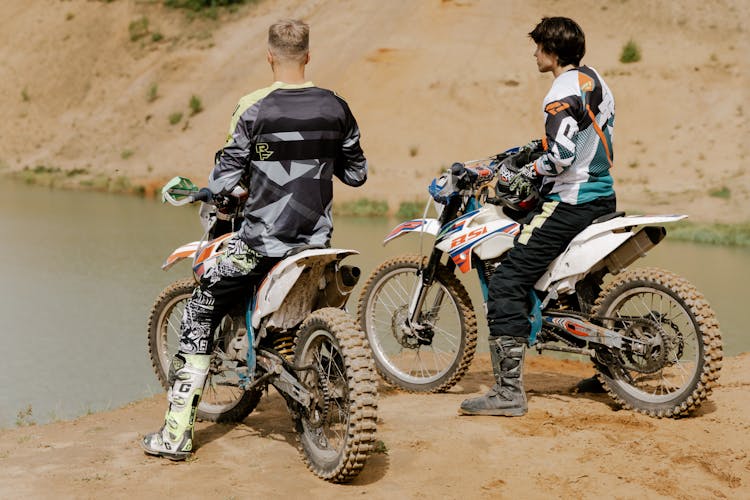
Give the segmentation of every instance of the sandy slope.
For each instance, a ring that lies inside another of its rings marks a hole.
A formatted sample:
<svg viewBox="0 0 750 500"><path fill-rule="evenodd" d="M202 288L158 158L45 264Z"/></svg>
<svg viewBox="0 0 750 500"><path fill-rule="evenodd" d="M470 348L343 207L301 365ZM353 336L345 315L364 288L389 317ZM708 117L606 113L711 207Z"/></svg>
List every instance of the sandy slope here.
<svg viewBox="0 0 750 500"><path fill-rule="evenodd" d="M378 435L388 451L372 456L361 475L351 485L331 485L308 473L295 447L295 436L281 398L273 392L243 423L236 426L198 423L196 438L200 446L191 462L175 463L145 456L137 445L138 435L153 428L163 415L164 403L162 396L142 401L118 410L87 416L74 421L0 431L0 498L162 498L178 494L188 498L352 498L359 495L374 498L744 498L750 497L750 401L747 397L750 382L750 354L725 360L720 387L700 410L690 418L657 420L613 407L607 396L570 393L581 376L591 374L589 366L575 361L562 362L543 357L530 357L526 371L530 410L524 418L459 417L455 411L467 394L485 390L490 376L488 359L478 359L465 379L448 394L415 396L381 388Z"/></svg>
<svg viewBox="0 0 750 500"><path fill-rule="evenodd" d="M0 7L0 93L3 109L0 131L0 163L14 169L44 165L67 169L80 168L135 179L162 179L178 173L204 179L216 149L222 144L231 112L240 96L269 82L270 74L264 57L265 31L269 22L284 16L302 17L312 23L312 59L308 75L320 85L339 90L358 116L372 169L370 182L360 190L338 187L338 200L362 196L388 200L394 210L400 200L422 199L428 180L453 161L483 157L541 134L541 100L551 83L550 76L537 74L527 33L542 15L568 15L580 21L588 37L588 53L584 62L597 68L612 86L617 102L615 178L621 206L635 211L684 212L699 220L744 221L750 219L750 178L746 170L750 79L748 66L750 3L742 0L685 0L680 2L564 0L552 4L539 0L417 0L413 1L269 0L244 8L221 23L205 20L188 21L182 13L163 8L159 2L120 0L112 3L81 0L49 1L5 0ZM162 41L130 40L129 24L146 15L150 32L163 34ZM643 61L628 65L617 62L623 44L632 38L642 47ZM192 117L187 103L193 94L201 97L205 110ZM168 125L168 115L179 111L186 115L178 125ZM709 196L709 191L729 187L729 199ZM146 96L151 85L158 84L158 98L150 103Z"/></svg>

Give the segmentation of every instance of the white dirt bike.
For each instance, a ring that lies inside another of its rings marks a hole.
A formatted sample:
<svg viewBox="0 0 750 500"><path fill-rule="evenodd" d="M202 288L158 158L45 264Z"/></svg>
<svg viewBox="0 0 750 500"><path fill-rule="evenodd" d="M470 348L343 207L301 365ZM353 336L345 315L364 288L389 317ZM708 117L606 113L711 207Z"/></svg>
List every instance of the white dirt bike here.
<svg viewBox="0 0 750 500"><path fill-rule="evenodd" d="M547 350L581 354L590 357L608 394L622 406L654 417L677 417L697 408L709 396L719 376L722 357L721 337L714 311L693 284L669 271L651 268L625 269L666 237L665 225L685 218L681 215L627 216L618 211L598 219L574 238L538 281L529 299L531 330L529 344L540 352ZM443 392L455 385L467 371L476 349L477 321L471 298L455 274L476 269L486 304L489 279L512 246L519 229L520 210L538 199L538 192L522 200L508 190L508 180L529 157L531 151L515 148L488 159L466 163L470 177L462 167L433 181L430 189L439 217L406 221L392 230L383 243L412 232L435 237L430 256L404 255L388 259L373 271L360 294L358 318L370 344L378 371L386 381L402 389L417 392Z"/></svg>
<svg viewBox="0 0 750 500"><path fill-rule="evenodd" d="M210 369L197 413L199 419L220 422L240 422L254 410L268 384L273 385L286 401L299 435L302 452L309 469L319 477L334 482L349 481L361 471L369 454L374 450L377 414L377 377L366 339L353 319L342 310L359 276L359 268L340 264L343 258L359 252L352 250L309 247L284 258L269 273L254 293L250 303L239 303L223 320L215 333ZM170 255L162 267L167 270L180 260L192 258L194 276L176 281L165 288L156 299L148 320L149 355L159 380L166 390L170 362L177 349L184 308L203 273L216 263L233 231L247 193L239 189L231 196L208 203L201 199L198 188L186 178L175 177L163 188L163 199L176 206L203 201L200 214L206 233L203 239L181 246Z"/></svg>

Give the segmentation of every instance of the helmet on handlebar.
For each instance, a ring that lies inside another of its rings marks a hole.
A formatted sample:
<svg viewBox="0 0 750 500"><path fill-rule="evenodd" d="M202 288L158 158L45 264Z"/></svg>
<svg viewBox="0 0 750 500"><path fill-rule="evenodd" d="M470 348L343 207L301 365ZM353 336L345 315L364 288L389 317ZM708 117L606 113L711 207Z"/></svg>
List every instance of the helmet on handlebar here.
<svg viewBox="0 0 750 500"><path fill-rule="evenodd" d="M533 185L530 193L526 196L522 197L510 189L510 182L514 175L519 172L520 166L517 165L515 157L511 156L503 160L497 170L496 176L497 180L495 187L495 194L497 199L506 207L516 212L526 213L534 209L541 198L538 185Z"/></svg>

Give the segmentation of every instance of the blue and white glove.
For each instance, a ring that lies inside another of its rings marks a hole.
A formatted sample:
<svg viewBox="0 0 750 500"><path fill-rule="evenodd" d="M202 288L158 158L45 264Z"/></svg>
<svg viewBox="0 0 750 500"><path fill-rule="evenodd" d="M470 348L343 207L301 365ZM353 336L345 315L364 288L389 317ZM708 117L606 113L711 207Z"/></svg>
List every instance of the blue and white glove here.
<svg viewBox="0 0 750 500"><path fill-rule="evenodd" d="M538 175L533 163L530 163L523 166L510 180L509 185L509 189L520 197L524 198L531 194Z"/></svg>

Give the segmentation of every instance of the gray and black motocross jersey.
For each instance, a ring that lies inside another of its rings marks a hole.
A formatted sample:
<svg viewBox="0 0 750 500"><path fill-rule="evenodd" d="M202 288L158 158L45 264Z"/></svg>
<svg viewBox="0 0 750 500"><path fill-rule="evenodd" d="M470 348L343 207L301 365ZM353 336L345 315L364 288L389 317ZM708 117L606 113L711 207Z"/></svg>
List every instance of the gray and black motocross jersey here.
<svg viewBox="0 0 750 500"><path fill-rule="evenodd" d="M268 257L282 257L295 248L308 245L328 246L332 232L332 218L331 213L334 175L347 185L360 187L367 179L367 163L360 145L360 133L356 122L346 102L331 91L316 87L310 82L298 86L275 81L271 86L246 95L240 100L232 118L227 143L216 155L215 166L209 179L209 189L214 193L228 193L243 179L247 179L249 194L244 210L244 219L239 236L255 251Z"/></svg>
<svg viewBox="0 0 750 500"><path fill-rule="evenodd" d="M535 163L536 172L543 176L542 192L547 198L575 205L614 195L613 180L609 172L613 161L612 139L614 126L614 99L607 85L595 70L586 65L570 70L558 76L544 100L545 136L543 141L545 152Z"/></svg>

